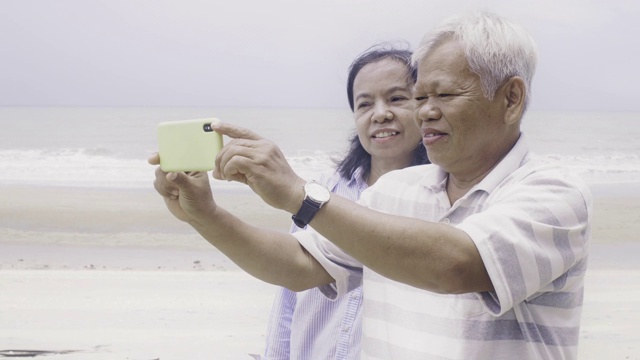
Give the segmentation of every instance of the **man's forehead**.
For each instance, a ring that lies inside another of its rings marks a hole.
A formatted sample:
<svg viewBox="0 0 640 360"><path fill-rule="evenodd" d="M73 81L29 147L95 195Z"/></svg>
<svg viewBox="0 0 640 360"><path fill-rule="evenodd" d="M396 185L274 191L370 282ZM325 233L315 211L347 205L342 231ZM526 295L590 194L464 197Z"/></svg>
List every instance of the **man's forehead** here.
<svg viewBox="0 0 640 360"><path fill-rule="evenodd" d="M436 87L440 85L453 85L462 81L466 74L462 69L453 69L450 67L445 68L443 67L431 67L426 69L418 70L416 83L414 88L419 89L427 87Z"/></svg>
<svg viewBox="0 0 640 360"><path fill-rule="evenodd" d="M443 82L451 83L456 81L455 79L467 78L470 74L468 63L462 48L456 41L452 40L441 44L436 47L431 51L416 64L417 76L416 87L431 85L437 85Z"/></svg>
<svg viewBox="0 0 640 360"><path fill-rule="evenodd" d="M422 68L429 68L432 64L437 67L441 67L443 65L450 65L456 62L463 61L466 65L466 59L464 49L462 45L458 40L450 39L442 42L436 45L416 63L418 71Z"/></svg>

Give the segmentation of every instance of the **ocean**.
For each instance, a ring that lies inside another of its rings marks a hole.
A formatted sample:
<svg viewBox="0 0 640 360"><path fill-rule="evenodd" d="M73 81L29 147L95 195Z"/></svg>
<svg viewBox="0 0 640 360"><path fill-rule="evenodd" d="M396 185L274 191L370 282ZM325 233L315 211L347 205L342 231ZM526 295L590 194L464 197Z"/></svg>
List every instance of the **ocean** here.
<svg viewBox="0 0 640 360"><path fill-rule="evenodd" d="M296 172L304 178L311 178L333 166L333 160L346 151L348 140L354 130L352 117L349 109L235 109L213 108L111 108L76 107L0 107L0 185L20 185L115 188L151 188L155 170L145 161L156 149L156 125L162 121L213 117L251 129L278 144ZM603 113L559 112L531 112L526 114L522 127L534 152L551 162L558 162L575 170L591 185L638 182L640 178L640 119L640 113L608 112ZM247 188L242 184L214 181L213 186L219 188L240 189Z"/></svg>

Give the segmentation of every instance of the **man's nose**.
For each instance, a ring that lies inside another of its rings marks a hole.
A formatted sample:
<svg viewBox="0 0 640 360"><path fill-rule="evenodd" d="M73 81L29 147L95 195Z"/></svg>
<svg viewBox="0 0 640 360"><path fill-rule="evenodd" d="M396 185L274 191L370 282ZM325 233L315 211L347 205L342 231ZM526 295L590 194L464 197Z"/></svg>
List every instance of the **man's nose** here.
<svg viewBox="0 0 640 360"><path fill-rule="evenodd" d="M431 102L427 100L427 101L420 105L416 110L416 121L420 124L421 122L428 121L438 120L442 115L440 109Z"/></svg>

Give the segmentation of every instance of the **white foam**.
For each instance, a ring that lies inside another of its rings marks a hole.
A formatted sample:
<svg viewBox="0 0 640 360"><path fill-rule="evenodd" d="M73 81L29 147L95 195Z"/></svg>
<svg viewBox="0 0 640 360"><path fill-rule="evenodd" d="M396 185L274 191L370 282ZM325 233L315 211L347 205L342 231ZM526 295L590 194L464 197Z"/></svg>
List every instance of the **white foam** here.
<svg viewBox="0 0 640 360"><path fill-rule="evenodd" d="M640 180L640 154L615 152L606 155L576 155L554 154L547 154L540 156L546 161L565 166L573 170L578 174L589 184L617 183L624 182L632 182Z"/></svg>
<svg viewBox="0 0 640 360"><path fill-rule="evenodd" d="M59 149L57 150L0 150L0 184L46 185L80 187L121 188L151 188L154 177L154 167L148 164L146 159L138 159L120 158L109 155L108 151L81 149ZM288 158L293 170L305 179L315 178L322 172L331 168L333 164L329 155L321 153L312 153ZM221 181L215 181L213 185L217 188L232 189L242 189L247 187L243 184Z"/></svg>
<svg viewBox="0 0 640 360"><path fill-rule="evenodd" d="M0 183L7 184L49 185L60 186L134 188L148 186L153 182L153 172L150 165L141 159L124 159L103 155L105 152L82 149L60 149L58 150L0 150L0 167L3 171L0 175Z"/></svg>
<svg viewBox="0 0 640 360"><path fill-rule="evenodd" d="M104 149L80 149L32 150L0 150L0 184L20 184L89 187L124 188L151 188L154 177L154 168L143 159L119 158ZM626 153L616 153L609 155L583 156L548 154L541 156L547 161L557 163L573 169L584 178L587 183L594 184L636 181L640 178L640 155ZM288 156L287 160L298 175L306 179L318 178L319 174L336 167L331 155L325 152L300 152L293 156ZM231 182L215 181L214 187L226 189L246 189L245 185Z"/></svg>

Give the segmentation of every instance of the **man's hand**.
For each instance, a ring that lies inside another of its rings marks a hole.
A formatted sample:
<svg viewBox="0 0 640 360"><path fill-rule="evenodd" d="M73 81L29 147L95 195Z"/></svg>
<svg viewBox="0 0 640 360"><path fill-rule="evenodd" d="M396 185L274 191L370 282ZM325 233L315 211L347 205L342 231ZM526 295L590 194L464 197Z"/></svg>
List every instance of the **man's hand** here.
<svg viewBox="0 0 640 360"><path fill-rule="evenodd" d="M216 166L213 172L213 177L218 179L245 183L269 205L293 213L297 212L304 197L303 185L305 181L296 174L287 162L280 149L272 142L247 129L223 123L211 127L216 131L233 139L225 145L216 158Z"/></svg>
<svg viewBox="0 0 640 360"><path fill-rule="evenodd" d="M180 172L173 172L169 173L165 172L158 166L155 172L155 176L154 187L163 198L168 209L178 219L189 223L206 221L208 217L214 216L217 206L213 199L209 182L208 176L206 172L192 172L188 173ZM160 161L159 155L156 153L147 160L152 165L159 165Z"/></svg>

